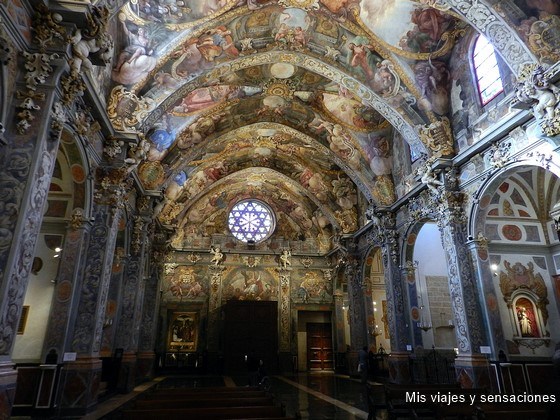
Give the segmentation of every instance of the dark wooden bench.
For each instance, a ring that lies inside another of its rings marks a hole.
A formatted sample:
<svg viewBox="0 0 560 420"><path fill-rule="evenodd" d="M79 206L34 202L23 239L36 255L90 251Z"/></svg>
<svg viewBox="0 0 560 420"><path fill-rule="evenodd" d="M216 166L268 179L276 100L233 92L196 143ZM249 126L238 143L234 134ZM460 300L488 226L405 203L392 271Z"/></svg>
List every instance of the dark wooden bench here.
<svg viewBox="0 0 560 420"><path fill-rule="evenodd" d="M216 407L254 406L261 406L274 405L273 397L267 397L247 398L243 397L233 398L223 398L218 395L213 398L197 399L183 399L161 400L156 399L140 400L136 401L135 405L135 409L152 409L164 407L168 409L181 408L193 408Z"/></svg>
<svg viewBox="0 0 560 420"><path fill-rule="evenodd" d="M155 419L176 420L195 419L199 420L236 419L257 419L282 418L283 414L281 407L271 406L251 406L247 407L226 407L204 408L170 409L165 408L151 409L136 409L123 411L123 420L138 420Z"/></svg>
<svg viewBox="0 0 560 420"><path fill-rule="evenodd" d="M484 403L476 405L477 413L477 419L484 420L510 420L514 419L533 420L539 420L546 419L548 409L546 403L505 403L498 402L494 403Z"/></svg>
<svg viewBox="0 0 560 420"><path fill-rule="evenodd" d="M214 392L204 393L169 393L161 392L151 393L146 395L146 399L168 400L181 399L194 399L229 398L242 398L240 397L251 398L266 397L266 393L263 391L248 391L244 393L232 392L222 392L218 393Z"/></svg>

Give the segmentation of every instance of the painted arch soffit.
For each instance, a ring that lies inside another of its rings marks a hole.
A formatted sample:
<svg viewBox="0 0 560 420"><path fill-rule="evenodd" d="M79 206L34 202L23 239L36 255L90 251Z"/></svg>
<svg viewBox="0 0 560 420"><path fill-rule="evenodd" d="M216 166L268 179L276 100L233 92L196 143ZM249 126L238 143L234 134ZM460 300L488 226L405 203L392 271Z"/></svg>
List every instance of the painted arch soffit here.
<svg viewBox="0 0 560 420"><path fill-rule="evenodd" d="M321 203L298 183L282 174L267 168L253 168L242 170L221 179L186 203L182 208L175 221L178 227L182 229L189 224L202 222L204 220L213 218L206 216L222 212L224 216L235 203L246 198L260 199L267 203L278 214L283 214L304 230L329 228L340 229L339 220L345 216L348 220L356 215L355 204L351 205L345 212L332 210L329 206ZM356 230L358 225L354 224L351 229ZM161 221L166 222L165 218Z"/></svg>
<svg viewBox="0 0 560 420"><path fill-rule="evenodd" d="M200 38L212 35L216 40L235 37L235 28L226 27L226 31L232 35L224 35L224 30L215 28L225 25L218 25L207 30L197 37L187 35L167 52L160 52L138 57L150 61L149 70L144 72L127 69L128 63L116 66L119 71L113 72L113 79L122 85L131 87L131 92L151 104L145 118L139 118L126 128L145 128L152 125L182 96L193 90L213 81L222 74L227 74L236 68L240 69L262 63L288 60L319 72L329 78L341 83L343 87L352 91L379 111L409 139L418 138L411 126L428 122L429 116L413 104L417 102L418 91L410 77L411 72L403 70L395 63L383 61L391 58L389 54L380 55L372 49L367 52L369 61L356 59L357 52L348 49L362 47L360 54L364 54L366 37L359 35L360 39L355 39L357 35L349 33L342 36L337 33L332 39L344 38L344 42L339 45L334 41L333 46L343 50L344 56L339 50L334 59L329 57L323 44L323 39L329 39L327 28L319 28L322 32L317 32L314 27L313 35L322 41L304 37L304 44L307 49L297 48L291 49L281 40L274 41L270 52L267 48L253 49L250 54L236 48L242 40L235 38L235 44L226 44L233 48L229 52L209 41L210 45L204 46ZM167 85L178 85L174 94L160 103L140 92L157 83ZM287 20L298 21L298 14L294 11L289 11ZM287 9L280 8L274 12L280 17ZM241 16L248 20L254 13ZM130 70L130 77L126 77L126 70ZM310 49L315 44L317 53ZM375 75L384 80L374 80Z"/></svg>
<svg viewBox="0 0 560 420"><path fill-rule="evenodd" d="M301 165L304 161L307 167L301 175L296 171L294 176L300 176L300 181L321 196L322 186L314 183L318 178L313 174L331 174L340 177L348 177L368 201L377 201L373 195L378 179L371 169L374 160L388 159L393 157L382 158L384 151L376 152L372 149L371 153L376 153L376 157L371 159L369 165L362 163L368 157L361 154L357 141L346 136L333 140L333 135L327 135L326 144L320 143L318 133L313 137L286 125L275 122L259 122L233 129L218 137L208 136L199 144L186 151L179 152L175 149L170 151L170 171L165 186L177 187L174 178L185 178L185 186L199 171L213 173L213 177L222 172L220 168L217 173L213 165L222 157L234 162L233 156L239 151L244 150L249 146L258 147L251 151L261 160L265 161L273 153L276 159L282 159L285 165L287 161L296 159ZM374 135L370 133L363 139L385 139L390 136ZM395 200L392 188L384 202ZM354 156L358 156L359 167L355 166ZM333 186L334 178L330 183L329 187ZM180 194L174 194L176 200Z"/></svg>
<svg viewBox="0 0 560 420"><path fill-rule="evenodd" d="M233 140L218 148L216 152L210 147L206 159L196 162L198 166L190 173L178 198L175 203L186 203L197 195L211 188L213 184L230 175L254 167L267 168L272 170L271 175L281 174L294 182L321 206L329 206L335 210L344 211L348 206L348 198L343 195L348 191L355 197L357 189L350 178L338 168L331 167L331 163L319 160L309 151L310 158L305 159L290 152L296 148L303 148L293 140L283 143L274 137L258 137L256 141L251 141L247 138L243 140Z"/></svg>

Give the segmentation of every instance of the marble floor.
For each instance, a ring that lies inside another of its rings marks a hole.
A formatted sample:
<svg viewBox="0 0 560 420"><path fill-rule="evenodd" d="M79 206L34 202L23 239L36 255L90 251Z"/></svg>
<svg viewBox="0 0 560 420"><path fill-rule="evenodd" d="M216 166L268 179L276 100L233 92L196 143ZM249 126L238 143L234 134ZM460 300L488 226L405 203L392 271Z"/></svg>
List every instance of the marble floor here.
<svg viewBox="0 0 560 420"><path fill-rule="evenodd" d="M300 373L298 374L270 377L270 392L278 403L285 407L286 415L298 418L316 420L322 419L343 420L368 419L368 404L366 399L365 386L358 381L347 376L330 373ZM98 405L97 410L82 418L88 420L100 419L107 420L118 420L120 416L120 411L133 405L134 399L141 398L141 394L157 387L161 389L168 388L226 386L245 386L248 382L248 377L242 375L238 376L192 376L176 376L158 377L154 381L140 385L131 393L124 395L118 395ZM370 382L376 404L382 404L382 385ZM386 410L378 409L375 414L377 419L386 419Z"/></svg>

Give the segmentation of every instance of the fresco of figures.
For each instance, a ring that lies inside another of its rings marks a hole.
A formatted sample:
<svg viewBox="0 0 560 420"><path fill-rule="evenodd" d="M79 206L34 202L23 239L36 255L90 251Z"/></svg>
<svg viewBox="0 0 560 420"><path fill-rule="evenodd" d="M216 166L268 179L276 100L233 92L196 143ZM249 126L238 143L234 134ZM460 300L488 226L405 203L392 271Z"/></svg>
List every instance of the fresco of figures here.
<svg viewBox="0 0 560 420"><path fill-rule="evenodd" d="M204 301L208 295L208 287L207 282L200 268L192 266L178 266L172 273L168 274L164 277L163 296L167 301Z"/></svg>
<svg viewBox="0 0 560 420"><path fill-rule="evenodd" d="M308 271L304 272L300 271L296 275L292 276L292 301L298 303L331 303L333 295L332 286L332 282L324 278L323 273L319 271Z"/></svg>
<svg viewBox="0 0 560 420"><path fill-rule="evenodd" d="M278 300L278 289L277 282L269 272L263 270L241 267L231 272L223 282L222 301L233 300L261 300L274 301Z"/></svg>

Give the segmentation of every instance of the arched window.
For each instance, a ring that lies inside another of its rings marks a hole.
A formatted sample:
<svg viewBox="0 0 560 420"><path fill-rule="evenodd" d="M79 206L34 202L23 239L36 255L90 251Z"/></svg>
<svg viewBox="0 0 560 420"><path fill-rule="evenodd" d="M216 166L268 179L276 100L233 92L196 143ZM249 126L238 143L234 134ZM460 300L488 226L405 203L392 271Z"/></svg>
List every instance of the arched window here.
<svg viewBox="0 0 560 420"><path fill-rule="evenodd" d="M472 60L480 99L483 106L487 105L491 101L504 91L496 55L493 47L482 34L477 39L474 46Z"/></svg>

